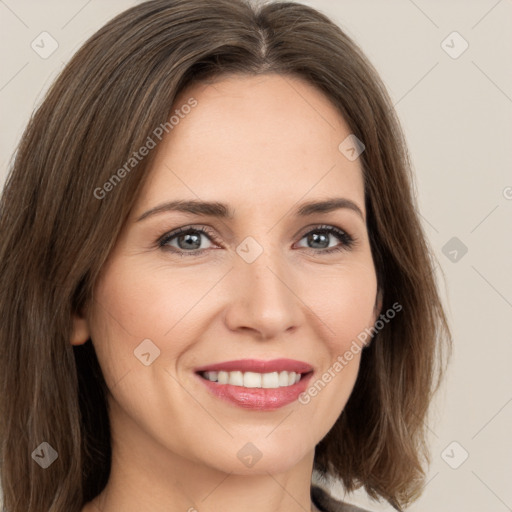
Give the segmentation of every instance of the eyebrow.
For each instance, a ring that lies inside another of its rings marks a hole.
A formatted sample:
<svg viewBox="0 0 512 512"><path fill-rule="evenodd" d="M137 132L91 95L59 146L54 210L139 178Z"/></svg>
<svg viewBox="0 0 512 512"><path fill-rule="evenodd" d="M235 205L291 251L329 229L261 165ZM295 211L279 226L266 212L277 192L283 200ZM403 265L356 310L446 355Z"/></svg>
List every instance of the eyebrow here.
<svg viewBox="0 0 512 512"><path fill-rule="evenodd" d="M177 211L196 215L211 216L226 219L234 219L234 212L228 205L218 202L211 202L195 200L177 200L164 203L148 210L139 217L136 222L141 221L151 216L172 211ZM363 213L357 204L350 200L345 198L331 198L321 201L312 201L301 204L295 211L295 215L302 217L310 216L314 214L331 212L340 209L348 209L356 212L361 219L365 221Z"/></svg>

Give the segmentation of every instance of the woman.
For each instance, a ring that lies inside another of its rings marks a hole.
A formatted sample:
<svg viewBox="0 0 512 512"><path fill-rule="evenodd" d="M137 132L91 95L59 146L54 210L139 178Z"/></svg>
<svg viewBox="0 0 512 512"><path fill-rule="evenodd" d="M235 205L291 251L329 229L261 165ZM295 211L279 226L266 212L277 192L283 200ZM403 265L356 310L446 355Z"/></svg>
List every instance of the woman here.
<svg viewBox="0 0 512 512"><path fill-rule="evenodd" d="M407 152L391 102L373 67L340 28L314 9L294 3L270 3L259 8L241 0L153 0L121 13L89 39L61 73L24 133L1 201L0 287L1 345L1 470L5 509L10 512L81 511L354 510L311 483L313 469L321 480L338 479L348 492L360 487L400 511L420 495L428 456L424 419L439 380L450 335L434 279L432 257L416 211Z"/></svg>

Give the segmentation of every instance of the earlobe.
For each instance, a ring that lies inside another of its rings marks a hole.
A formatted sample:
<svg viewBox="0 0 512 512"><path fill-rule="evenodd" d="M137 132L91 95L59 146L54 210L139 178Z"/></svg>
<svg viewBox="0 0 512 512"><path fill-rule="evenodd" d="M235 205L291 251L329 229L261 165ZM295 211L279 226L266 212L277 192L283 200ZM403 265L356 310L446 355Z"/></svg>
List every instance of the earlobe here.
<svg viewBox="0 0 512 512"><path fill-rule="evenodd" d="M377 293L376 301L375 302L373 319L373 323L374 325L377 320L381 312L383 303L382 291L379 289Z"/></svg>
<svg viewBox="0 0 512 512"><path fill-rule="evenodd" d="M370 327L375 325L378 319L381 312L383 302L382 293L380 289L379 289L377 293L376 299L373 312L372 319L372 323ZM363 344L363 348L368 348L373 338L372 336L370 339L366 340Z"/></svg>
<svg viewBox="0 0 512 512"><path fill-rule="evenodd" d="M74 313L73 318L73 325L70 343L73 345L80 345L85 343L90 337L88 324L86 319Z"/></svg>

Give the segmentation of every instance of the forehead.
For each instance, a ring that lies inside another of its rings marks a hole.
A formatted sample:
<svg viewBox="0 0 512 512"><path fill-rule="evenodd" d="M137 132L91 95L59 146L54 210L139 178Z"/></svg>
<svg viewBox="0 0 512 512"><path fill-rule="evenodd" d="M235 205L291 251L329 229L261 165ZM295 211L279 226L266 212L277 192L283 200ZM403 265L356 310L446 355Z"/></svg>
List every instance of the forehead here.
<svg viewBox="0 0 512 512"><path fill-rule="evenodd" d="M359 160L351 161L337 148L352 132L341 115L327 97L315 87L302 79L274 74L255 76L232 76L206 84L197 84L185 90L176 98L172 110L176 115L173 127L158 146L156 157L141 198L144 203L180 198L190 198L231 202L249 202L256 197L259 202L268 197L269 202L291 200L296 201L306 194L310 198L339 193L358 199L364 212L364 186ZM192 109L184 108L192 99L197 103Z"/></svg>

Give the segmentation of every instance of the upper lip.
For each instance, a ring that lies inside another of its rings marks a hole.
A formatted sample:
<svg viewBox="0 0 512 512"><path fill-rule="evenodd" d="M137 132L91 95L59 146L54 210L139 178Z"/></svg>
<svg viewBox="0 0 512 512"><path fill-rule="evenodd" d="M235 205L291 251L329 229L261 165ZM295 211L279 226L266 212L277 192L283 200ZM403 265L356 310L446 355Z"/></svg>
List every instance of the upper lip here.
<svg viewBox="0 0 512 512"><path fill-rule="evenodd" d="M300 373L307 373L313 370L312 366L304 362L285 358L267 360L245 359L228 361L212 364L202 366L195 369L196 372L213 371L239 371L246 372L269 373L279 371L286 371Z"/></svg>

